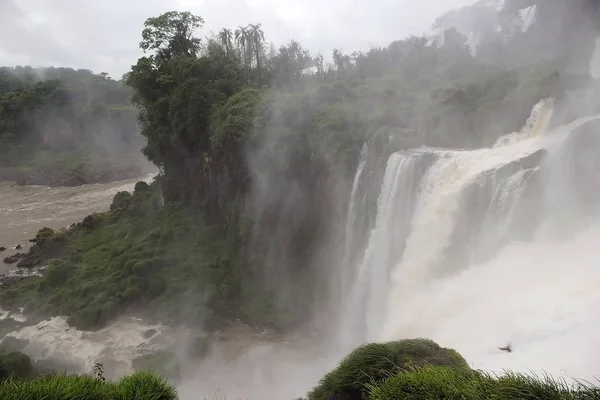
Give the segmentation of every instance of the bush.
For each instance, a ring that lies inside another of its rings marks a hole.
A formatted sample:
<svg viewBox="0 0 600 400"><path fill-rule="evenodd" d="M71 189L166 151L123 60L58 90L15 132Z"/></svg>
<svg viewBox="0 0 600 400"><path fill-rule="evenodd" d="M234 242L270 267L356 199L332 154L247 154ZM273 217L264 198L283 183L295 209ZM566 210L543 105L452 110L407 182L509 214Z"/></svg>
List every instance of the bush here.
<svg viewBox="0 0 600 400"><path fill-rule="evenodd" d="M443 348L431 340L425 339L410 339L384 343L374 343L364 345L356 349L343 359L337 368L325 375L314 389L308 395L308 400L323 400L331 398L342 398L350 400L361 400L367 389L366 385L370 383L380 381L401 370L424 365L442 365L468 369L468 365L462 356L452 349Z"/></svg>
<svg viewBox="0 0 600 400"><path fill-rule="evenodd" d="M0 353L0 379L6 379L12 376L20 378L27 378L35 376L35 371L31 359L26 355L22 353L13 351L14 352ZM0 396L1 400L5 397Z"/></svg>

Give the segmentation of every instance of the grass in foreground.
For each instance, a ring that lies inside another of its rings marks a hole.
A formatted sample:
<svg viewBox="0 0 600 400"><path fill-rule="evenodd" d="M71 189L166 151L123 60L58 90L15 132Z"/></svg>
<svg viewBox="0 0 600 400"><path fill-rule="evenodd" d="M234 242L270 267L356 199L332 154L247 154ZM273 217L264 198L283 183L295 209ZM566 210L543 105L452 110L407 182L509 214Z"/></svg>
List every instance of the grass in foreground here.
<svg viewBox="0 0 600 400"><path fill-rule="evenodd" d="M61 375L47 376L29 380L18 378L13 378L0 382L0 399L5 400L177 400L178 396L175 389L163 379L146 372L138 372L126 377L115 383L109 382L104 383L92 376L76 375L67 376Z"/></svg>
<svg viewBox="0 0 600 400"><path fill-rule="evenodd" d="M488 399L523 400L584 400L600 399L600 389L583 383L570 385L565 381L547 376L541 378L534 375L517 374L509 372L502 376L494 376L488 373L469 369L455 368L444 366L425 366L392 376L380 383L367 384L369 400L396 400L400 399L413 400L434 400L441 399L480 400Z"/></svg>

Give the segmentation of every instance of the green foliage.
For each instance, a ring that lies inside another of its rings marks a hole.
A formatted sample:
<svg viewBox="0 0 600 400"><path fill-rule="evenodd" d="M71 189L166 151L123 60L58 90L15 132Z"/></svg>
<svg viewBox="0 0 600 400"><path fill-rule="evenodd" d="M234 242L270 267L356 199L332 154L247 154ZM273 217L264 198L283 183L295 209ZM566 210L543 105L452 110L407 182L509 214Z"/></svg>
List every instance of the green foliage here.
<svg viewBox="0 0 600 400"><path fill-rule="evenodd" d="M366 392L366 384L380 381L399 371L411 368L420 365L437 365L450 366L458 368L468 368L466 361L454 350L441 347L431 340L425 339L413 339L384 343L372 343L361 346L344 358L336 368L324 376L316 387L309 392L307 400L324 400L334 396L346 396L350 399L360 399Z"/></svg>
<svg viewBox="0 0 600 400"><path fill-rule="evenodd" d="M111 79L104 74L96 75L86 70L75 70L67 68L50 68L34 69L30 67L0 67L0 179L13 179L25 184L79 184L91 181L104 181L140 173L139 166L123 155L137 152L141 145L139 138L135 109L130 102L131 90L120 83Z"/></svg>
<svg viewBox="0 0 600 400"><path fill-rule="evenodd" d="M21 378L26 378L33 377L36 373L31 360L28 356L20 352L13 351L9 352L0 352L0 380L3 380L13 376Z"/></svg>
<svg viewBox="0 0 600 400"><path fill-rule="evenodd" d="M110 382L104 383L91 376L69 375L71 376L58 375L41 377L29 380L14 378L0 382L0 397L4 400L35 400L50 399L73 400L178 400L176 390L164 380L146 372L138 372L123 378L118 382L114 383Z"/></svg>
<svg viewBox="0 0 600 400"><path fill-rule="evenodd" d="M176 54L182 54L195 55L200 42L198 38L193 37L194 32L197 28L201 27L204 22L201 17L194 15L189 12L179 12L171 11L154 18L148 18L144 24L145 28L142 32L142 40L139 47L144 51L153 50L159 51L158 57L167 57Z"/></svg>
<svg viewBox="0 0 600 400"><path fill-rule="evenodd" d="M521 400L554 399L559 400L596 399L600 397L598 389L590 385L582 384L569 385L563 380L558 380L548 376L541 378L531 375L517 374L509 372L502 376L494 376L485 372L440 366L424 366L394 375L382 382L370 384L368 398L372 400L396 400L403 399L410 400L414 399L439 400L446 399L469 400L492 399Z"/></svg>

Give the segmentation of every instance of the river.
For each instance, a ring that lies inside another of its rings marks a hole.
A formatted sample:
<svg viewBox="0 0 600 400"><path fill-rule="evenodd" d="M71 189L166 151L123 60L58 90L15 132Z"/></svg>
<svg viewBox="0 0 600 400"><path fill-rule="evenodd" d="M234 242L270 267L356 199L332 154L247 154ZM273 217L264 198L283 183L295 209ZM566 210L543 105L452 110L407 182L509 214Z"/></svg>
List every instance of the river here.
<svg viewBox="0 0 600 400"><path fill-rule="evenodd" d="M136 182L142 180L150 182L156 174L153 173L139 178L100 184L92 184L75 187L61 187L53 188L41 186L19 186L11 182L0 181L0 247L7 247L6 251L0 254L2 259L17 252L16 246L20 244L25 252L30 245L29 239L33 238L42 227L48 227L56 230L80 221L86 216L92 213L106 211L110 205L113 197L118 191L132 191ZM0 274L5 272L11 267L0 261Z"/></svg>

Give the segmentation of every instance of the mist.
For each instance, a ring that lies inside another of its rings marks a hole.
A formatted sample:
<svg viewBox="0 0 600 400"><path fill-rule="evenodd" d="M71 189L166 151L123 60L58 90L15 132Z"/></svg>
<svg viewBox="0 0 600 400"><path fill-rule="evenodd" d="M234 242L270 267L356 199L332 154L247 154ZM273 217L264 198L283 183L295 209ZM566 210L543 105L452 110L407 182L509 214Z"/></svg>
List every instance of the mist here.
<svg viewBox="0 0 600 400"><path fill-rule="evenodd" d="M210 114L210 128L221 123L236 134L245 130L245 116L252 115L249 137L235 136L241 150L225 140L219 150L234 148L233 160L207 172L199 166L217 160L216 151L207 162L200 151L168 160L190 174L178 190L185 192L197 180L216 221L221 215L243 240L240 252L229 249L238 263L229 275L244 274L243 284L227 286L242 304L231 325L188 328L185 319L176 327L117 321L90 336L68 330L60 316L49 324L60 329L38 333L39 324L20 330L17 337L44 343L62 342L49 351L79 363L81 371L101 356L113 361L113 378L134 368L131 360L141 352L170 349L179 362L178 390L183 400L203 398L296 398L304 395L353 348L364 343L428 337L463 354L472 367L488 370L545 371L560 376L591 380L597 357L592 344L600 329L594 310L600 306L597 242L600 238L598 177L600 142L600 36L598 3L587 1L505 1L502 6L483 1L439 16L428 35L398 38L387 45L349 54L336 47L330 64L295 40L256 54L242 50L235 59L217 38L207 39L201 56L239 63L242 78L270 88L262 98L255 88L243 90ZM141 150L146 144L135 119L126 113L107 119L84 118L85 154L126 160L132 165L145 168ZM61 132L73 131L73 119L67 114L48 112L33 123L30 135L55 134L47 146L59 152L75 149ZM187 291L177 310L182 315L205 312L196 305L210 305L209 284L204 291ZM65 91L66 98L87 108L100 96L93 85L76 93ZM199 335L206 338L208 349L200 362L189 355ZM229 214L228 201L242 209L240 222ZM129 92L116 89L120 106L127 107ZM515 349L510 355L497 349L509 342ZM37 79L47 79L53 70L45 70ZM185 112L178 122L192 118ZM232 177L241 169L239 181Z"/></svg>

